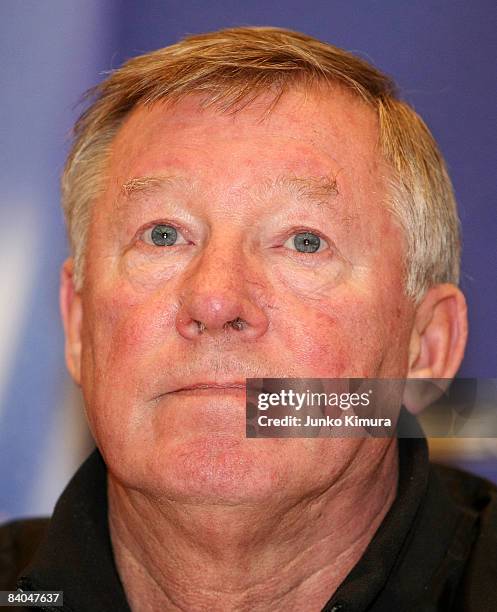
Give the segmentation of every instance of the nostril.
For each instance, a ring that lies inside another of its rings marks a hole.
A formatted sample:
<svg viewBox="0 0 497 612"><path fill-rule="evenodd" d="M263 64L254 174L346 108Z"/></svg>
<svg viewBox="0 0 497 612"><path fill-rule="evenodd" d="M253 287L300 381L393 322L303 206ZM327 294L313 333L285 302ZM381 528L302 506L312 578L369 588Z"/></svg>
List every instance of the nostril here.
<svg viewBox="0 0 497 612"><path fill-rule="evenodd" d="M237 317L237 318L224 324L224 329L227 329L229 326L238 331L242 331L246 324L244 320L239 317Z"/></svg>
<svg viewBox="0 0 497 612"><path fill-rule="evenodd" d="M200 321L196 320L193 320L193 321L197 326L199 335L200 335L205 331L206 327L204 323Z"/></svg>

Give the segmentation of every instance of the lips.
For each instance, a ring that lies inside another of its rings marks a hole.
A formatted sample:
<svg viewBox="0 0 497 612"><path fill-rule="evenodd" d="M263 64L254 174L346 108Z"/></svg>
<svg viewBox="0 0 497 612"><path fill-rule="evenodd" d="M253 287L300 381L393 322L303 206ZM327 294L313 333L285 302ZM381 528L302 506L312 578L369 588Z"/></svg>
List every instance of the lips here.
<svg viewBox="0 0 497 612"><path fill-rule="evenodd" d="M168 393L175 393L191 391L214 390L231 390L229 389L237 390L241 390L246 388L246 383L241 381L235 381L231 382L201 382L190 385L185 386L171 391Z"/></svg>

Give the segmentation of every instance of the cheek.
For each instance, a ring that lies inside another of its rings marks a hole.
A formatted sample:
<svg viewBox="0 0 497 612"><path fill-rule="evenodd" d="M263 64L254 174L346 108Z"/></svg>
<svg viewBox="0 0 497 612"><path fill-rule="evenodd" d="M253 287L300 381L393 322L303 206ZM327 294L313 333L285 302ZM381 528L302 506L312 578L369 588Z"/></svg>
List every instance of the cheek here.
<svg viewBox="0 0 497 612"><path fill-rule="evenodd" d="M374 338L363 312L356 311L348 304L346 309L336 302L315 301L311 304L289 306L281 311L281 335L290 363L295 363L299 376L325 377L360 376L367 375L379 358L378 342Z"/></svg>
<svg viewBox="0 0 497 612"><path fill-rule="evenodd" d="M94 306L93 310L97 319L97 326L105 330L111 341L121 341L123 348L135 349L143 345L149 346L163 342L164 331L169 328L174 320L177 307L171 297L171 291L167 285L156 285L143 287L142 291L137 290L137 286L124 281L119 283L114 283L109 290L99 295L93 300Z"/></svg>
<svg viewBox="0 0 497 612"><path fill-rule="evenodd" d="M127 393L133 398L138 395L145 383L139 377L145 365L151 376L150 368L154 353L162 349L168 335L173 332L177 306L165 295L152 294L147 292L137 292L126 283L113 284L112 289L101 291L85 304L85 312L82 369L82 386L95 402L100 404L112 394L112 400ZM99 394L99 397L93 396L94 392Z"/></svg>
<svg viewBox="0 0 497 612"><path fill-rule="evenodd" d="M328 296L301 297L289 296L280 305L278 320L275 324L280 326L279 334L283 342L287 360L296 364L295 375L314 377L373 377L402 375L407 343L405 332L406 328L399 319L403 319L406 314L397 307L387 306L373 299L369 295L345 283L330 292Z"/></svg>

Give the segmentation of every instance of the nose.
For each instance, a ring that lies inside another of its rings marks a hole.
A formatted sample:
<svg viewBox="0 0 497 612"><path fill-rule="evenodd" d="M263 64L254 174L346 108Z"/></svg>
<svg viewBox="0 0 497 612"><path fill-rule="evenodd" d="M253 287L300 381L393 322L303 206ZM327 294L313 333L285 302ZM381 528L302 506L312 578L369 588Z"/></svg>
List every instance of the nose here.
<svg viewBox="0 0 497 612"><path fill-rule="evenodd" d="M212 335L229 334L240 339L253 340L263 335L268 329L268 320L262 304L258 303L256 285L246 280L245 275L246 267L241 265L238 257L223 250L222 252L205 252L190 271L186 272L180 291L180 305L176 318L176 328L185 339L194 340L204 335Z"/></svg>

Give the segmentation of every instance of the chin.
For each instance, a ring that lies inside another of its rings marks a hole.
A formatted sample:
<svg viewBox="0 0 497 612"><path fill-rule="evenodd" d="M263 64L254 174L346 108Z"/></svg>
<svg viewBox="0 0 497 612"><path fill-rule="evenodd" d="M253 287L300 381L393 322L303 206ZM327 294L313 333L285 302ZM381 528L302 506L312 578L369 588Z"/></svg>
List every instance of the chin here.
<svg viewBox="0 0 497 612"><path fill-rule="evenodd" d="M154 454L154 460L149 456L146 461L148 467L139 477L135 470L136 483L130 483L130 474L122 476L133 486L146 495L192 504L248 504L262 501L274 495L276 489L283 488L288 481L287 467L281 461L280 441L244 439L230 435L216 436L204 436L177 443Z"/></svg>

